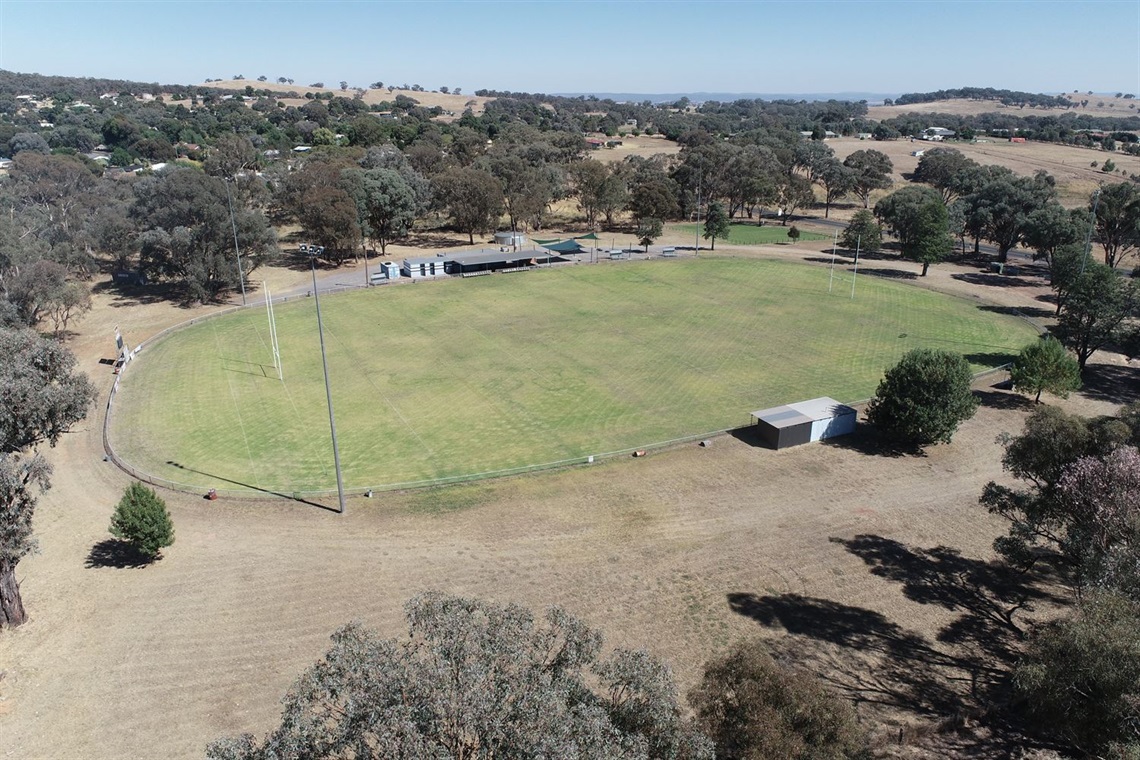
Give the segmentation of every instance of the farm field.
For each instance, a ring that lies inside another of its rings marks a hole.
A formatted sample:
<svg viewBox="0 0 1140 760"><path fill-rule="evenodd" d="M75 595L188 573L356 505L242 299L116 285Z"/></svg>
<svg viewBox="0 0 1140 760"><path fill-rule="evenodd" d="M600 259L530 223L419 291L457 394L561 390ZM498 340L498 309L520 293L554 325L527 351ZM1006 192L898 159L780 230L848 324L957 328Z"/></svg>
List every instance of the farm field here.
<svg viewBox="0 0 1140 760"><path fill-rule="evenodd" d="M752 223L731 224L728 237L720 239L716 242L738 245L754 245L788 243L792 242L787 233L791 226L784 226L777 224L769 224L762 227ZM830 240L830 236L800 229L799 242ZM675 226L675 232L692 237L697 234L697 226L693 224ZM702 238L702 247L707 246L709 242ZM702 223L700 231L703 235L704 227Z"/></svg>
<svg viewBox="0 0 1140 760"><path fill-rule="evenodd" d="M1068 113L1097 116L1122 117L1135 115L1136 100L1103 95L1068 93L1064 95L1075 104L1068 109L1007 106L996 101L974 100L961 98L903 105L873 106L868 109L868 117L879 121L910 113L942 113L958 115L979 115L985 113L995 113L1019 116L1058 116ZM1089 100L1088 106L1079 106L1080 100Z"/></svg>
<svg viewBox="0 0 1140 760"><path fill-rule="evenodd" d="M754 409L824 395L851 402L871 396L884 369L911 347L936 345L963 352L977 370L1003 363L1036 333L1030 324L962 300L877 277L860 277L854 301L842 290L828 297L828 269L767 260L706 257L698 260L581 266L371 290L325 298L322 304L345 482L349 489L379 488L570 461L745 425ZM303 298L276 308L285 379L281 383L272 369L265 312L256 308L191 326L145 349L122 378L110 430L118 456L151 476L193 487L298 492L330 489L334 484L313 303Z"/></svg>
<svg viewBox="0 0 1140 760"><path fill-rule="evenodd" d="M1113 153L1066 145L1040 142L1012 143L994 137L992 142L964 143L953 142L939 143L904 139L889 141L859 140L855 138L837 138L826 141L841 160L857 150L876 150L888 155L894 166L895 186L885 191L877 191L871 195L871 204L895 189L904 181L903 176L914 172L920 159L911 155L914 151L945 147L953 148L980 164L1005 166L1020 175L1031 175L1040 170L1046 171L1056 179L1059 199L1064 206L1073 207L1087 204L1089 196L1098 184L1126 181L1120 170L1127 174L1140 173L1140 158L1119 152ZM1118 174L1106 174L1098 168L1108 157L1117 165ZM1098 167L1090 166L1095 161Z"/></svg>

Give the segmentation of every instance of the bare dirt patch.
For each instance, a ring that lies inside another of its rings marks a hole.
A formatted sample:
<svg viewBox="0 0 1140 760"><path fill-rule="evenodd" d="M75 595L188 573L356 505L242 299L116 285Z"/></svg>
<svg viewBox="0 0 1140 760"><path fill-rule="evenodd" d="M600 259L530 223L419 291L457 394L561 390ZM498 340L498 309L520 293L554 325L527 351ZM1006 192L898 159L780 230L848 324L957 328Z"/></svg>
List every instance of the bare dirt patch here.
<svg viewBox="0 0 1140 760"><path fill-rule="evenodd" d="M995 636L946 636L946 632L992 631L985 617L1007 600L990 570L990 542L1002 526L976 504L984 482L1002 478L996 435L1019 429L1029 405L1022 399L987 387L980 413L962 428L953 445L932 448L925 456L881 457L859 439L774 452L754 446L747 435L717 437L710 448L687 446L646 457L450 489L352 500L345 516L285 501L210 501L167 492L178 540L153 567L89 560L106 540L110 512L129 479L101 457L101 405L49 455L56 468L53 488L41 501L35 526L42 552L22 562L18 572L31 622L0 636L0 717L6 750L29 758L200 757L207 742L221 734L265 730L279 714L279 699L296 675L321 654L334 628L355 618L395 636L402 632L401 604L418 590L435 589L533 605L561 604L606 631L608 645L647 646L673 664L684 688L694 684L702 660L739 636L763 636L846 691L867 718L899 727L932 722L944 703L991 679ZM114 326L137 342L165 326L208 311L133 301L102 292L71 346L103 392L113 377L99 359L111 355ZM1041 287L984 285L954 278L971 267L933 267L929 283L1003 304L1037 306ZM1084 412L1114 410L1121 389L1140 387L1135 367L1117 362L1114 376L1072 403ZM774 246L724 253L820 258L821 248ZM956 752L990 755L973 740L954 737L955 747L907 756L947 757ZM1015 621L1047 613L1054 602L1046 588ZM972 596L956 586L962 579L981 582ZM942 690L910 701L928 683Z"/></svg>

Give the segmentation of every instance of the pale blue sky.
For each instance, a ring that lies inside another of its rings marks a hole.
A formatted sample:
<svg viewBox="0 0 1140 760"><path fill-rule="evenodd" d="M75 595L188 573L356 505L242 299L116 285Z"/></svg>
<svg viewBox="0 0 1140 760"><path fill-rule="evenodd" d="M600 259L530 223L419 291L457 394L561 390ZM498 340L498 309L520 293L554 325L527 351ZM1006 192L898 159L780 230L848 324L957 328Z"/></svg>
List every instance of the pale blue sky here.
<svg viewBox="0 0 1140 760"><path fill-rule="evenodd" d="M815 2L688 2L563 0L543 2L390 2L172 1L100 2L0 0L0 68L25 72L180 83L241 75L294 78L297 83L404 84L542 92L870 92L893 93L963 86L987 86L1034 91L1140 92L1140 0L1065 2L992 0L981 2L820 0Z"/></svg>

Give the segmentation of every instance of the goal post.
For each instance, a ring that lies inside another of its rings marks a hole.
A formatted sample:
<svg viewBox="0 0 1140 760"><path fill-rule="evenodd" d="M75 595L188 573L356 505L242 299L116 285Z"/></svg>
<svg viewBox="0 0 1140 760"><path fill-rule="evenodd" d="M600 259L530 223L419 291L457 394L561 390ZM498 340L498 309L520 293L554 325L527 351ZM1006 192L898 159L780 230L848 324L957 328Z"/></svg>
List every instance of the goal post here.
<svg viewBox="0 0 1140 760"><path fill-rule="evenodd" d="M273 366L277 371L279 380L283 381L283 369L281 361L276 327L275 316L271 294L268 283L263 282L270 337L270 347L272 355Z"/></svg>

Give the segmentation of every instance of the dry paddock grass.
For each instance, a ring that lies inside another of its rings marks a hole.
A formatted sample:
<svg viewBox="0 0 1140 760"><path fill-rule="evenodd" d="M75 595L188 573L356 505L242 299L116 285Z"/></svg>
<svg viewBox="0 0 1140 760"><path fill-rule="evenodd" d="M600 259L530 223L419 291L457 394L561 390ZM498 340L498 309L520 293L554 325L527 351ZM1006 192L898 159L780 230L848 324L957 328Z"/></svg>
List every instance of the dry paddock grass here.
<svg viewBox="0 0 1140 760"><path fill-rule="evenodd" d="M884 152L893 162L896 185L891 190L872 193L871 204L900 186L904 177L914 173L920 159L910 154L918 150L929 150L939 147L953 148L982 165L996 164L1010 169L1020 175L1031 175L1040 170L1046 171L1056 179L1059 199L1067 207L1086 206L1090 195L1098 184L1126 181L1120 170L1129 174L1140 173L1140 158L1119 152L1113 153L1067 145L1040 142L1012 143L995 137L991 142L966 143L950 142L943 143L904 139L889 141L860 140L856 138L835 138L827 141L841 160L856 151L871 149ZM1098 167L1109 157L1117 166L1117 174L1106 174ZM1097 169L1090 165L1095 160Z"/></svg>
<svg viewBox="0 0 1140 760"><path fill-rule="evenodd" d="M994 101L955 99L905 105L873 106L868 109L868 117L879 121L911 113L942 113L958 115L979 115L985 113L994 113L1018 116L1058 116L1068 113L1097 116L1122 117L1135 115L1140 106L1136 99L1115 98L1110 96L1068 93L1064 96L1077 105L1067 109L1006 106ZM1078 104L1083 100L1089 100L1088 105L1083 107Z"/></svg>
<svg viewBox="0 0 1140 760"><path fill-rule="evenodd" d="M42 550L18 567L31 622L0 636L0 726L5 752L24 758L200 757L207 742L224 733L267 730L279 713L279 699L299 672L321 655L334 628L355 618L395 636L402 631L401 604L425 588L528 604L537 610L557 603L605 630L608 645L647 646L673 664L683 688L693 685L702 662L739 636L762 636L829 679L860 704L861 714L892 726L930 725L953 709L941 688L967 693L971 679L984 684L990 644L1001 639L985 621L990 594L969 592L970 572L988 573L991 540L1002 527L975 502L985 481L1002 477L996 435L1019 428L1029 405L1018 398L985 387L982 408L949 446L934 447L926 456L886 457L854 441L771 452L734 436L719 437L710 448L683 447L646 457L450 489L352 500L345 516L285 501L217 501L164 492L177 527L177 542L153 568L121 567L105 550L110 512L129 479L101 458L101 405L49 455L56 468L53 488L41 501L35 526ZM71 345L104 393L113 378L97 360L110 354L115 324L134 341L202 311L121 300L103 292ZM934 268L929 285L998 302L1039 308L1043 288L1034 277L1008 286L948 264ZM904 750L907 757L991 756L985 733L936 735ZM1111 410L1110 390L1074 398L1071 405L1086 412ZM820 256L803 246L740 250L739 255ZM1117 390L1137 387L1137 372L1116 362ZM269 273L280 288L302 283L307 274L282 270ZM1049 614L1053 602L1041 597L1028 617ZM988 635L941 637L975 626Z"/></svg>
<svg viewBox="0 0 1140 760"><path fill-rule="evenodd" d="M371 105L383 102L393 102L398 94L412 98L425 108L438 106L459 115L469 106L475 115L481 115L487 102L493 98L464 94L443 93L436 91L415 91L396 88L389 92L387 84L382 90L367 89L362 98L366 104ZM299 107L311 101L305 99L306 93L323 94L331 93L337 96L354 98L356 86L365 86L362 82L343 91L337 86L316 88L298 84L279 84L274 78L264 82L253 80L226 80L200 84L194 86L243 91L248 85L256 90L267 89L273 92L297 92L299 98L278 98L288 105Z"/></svg>

